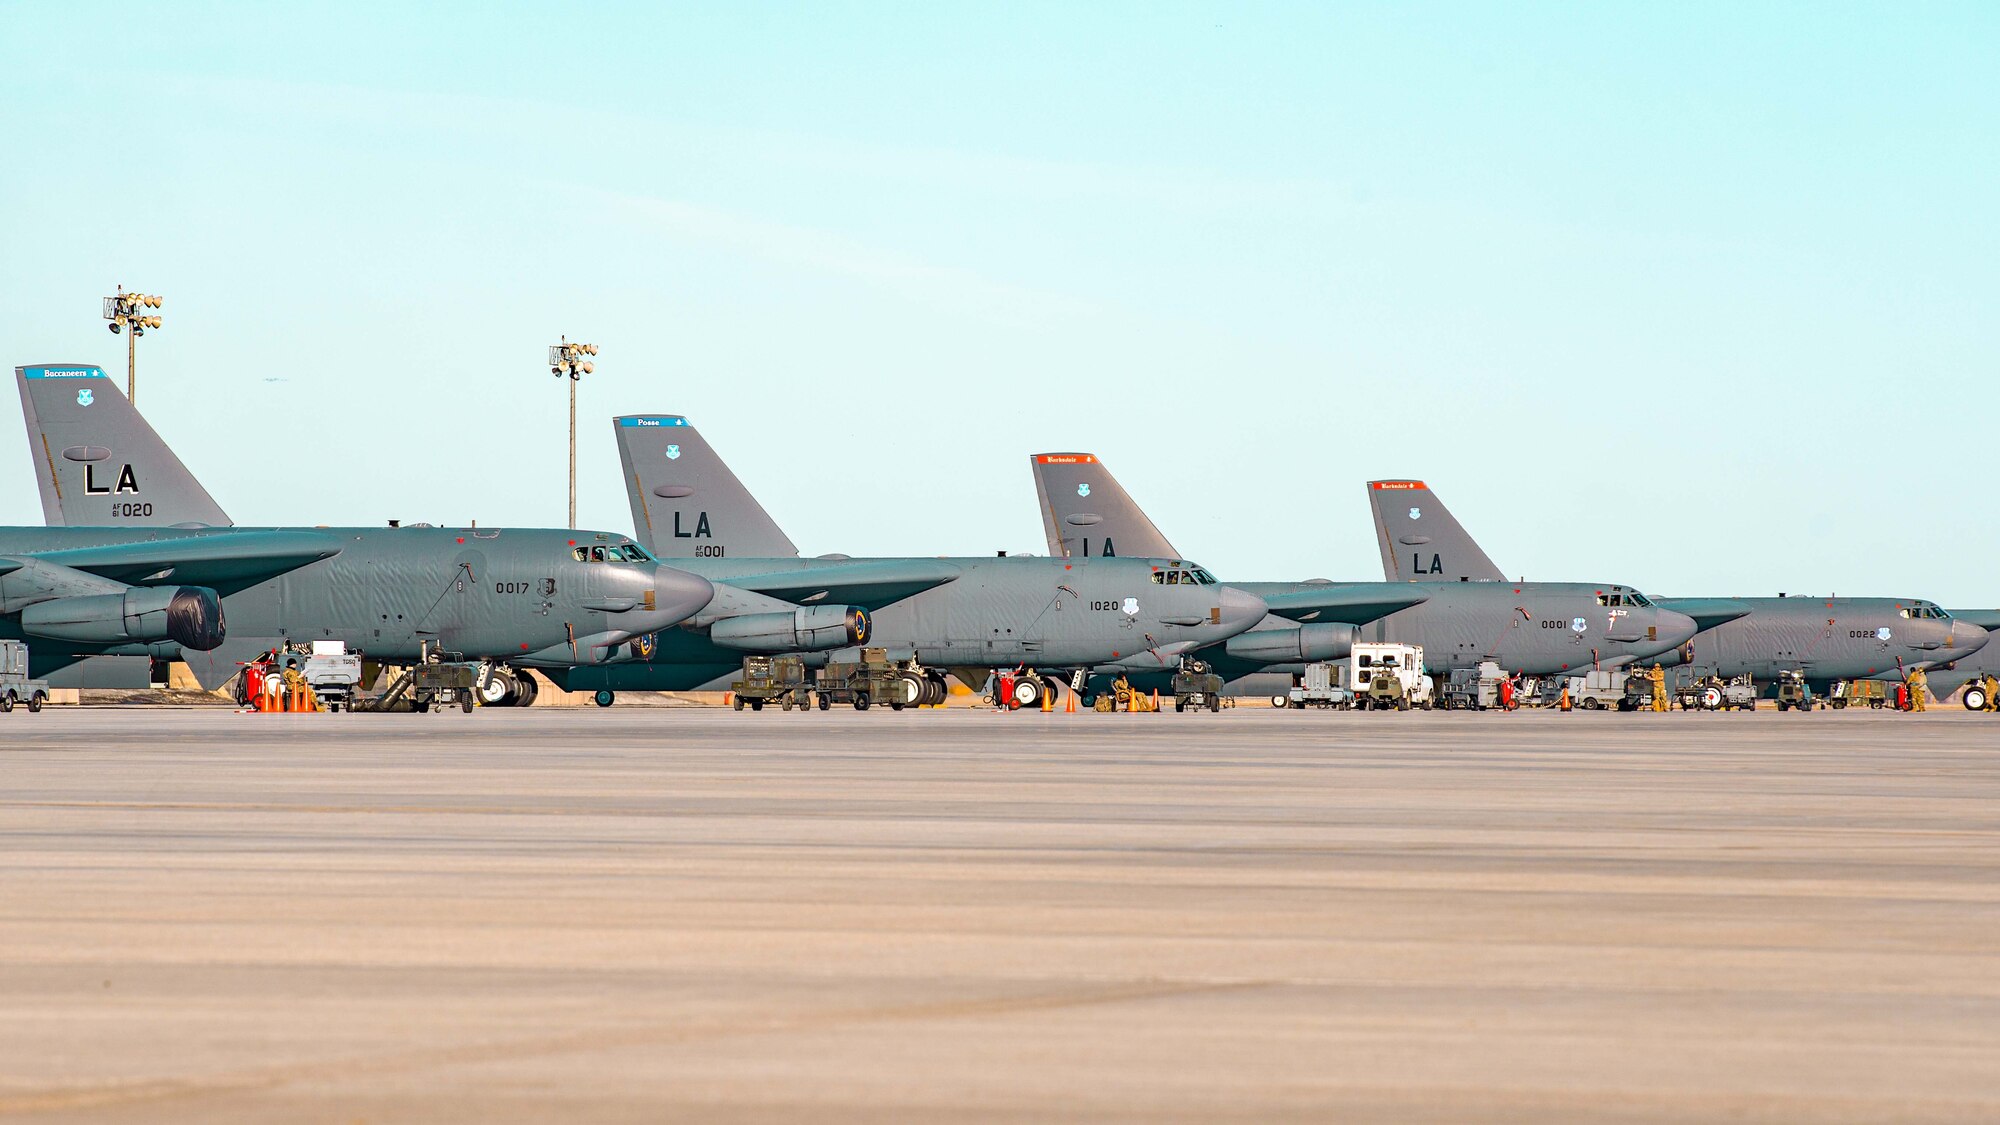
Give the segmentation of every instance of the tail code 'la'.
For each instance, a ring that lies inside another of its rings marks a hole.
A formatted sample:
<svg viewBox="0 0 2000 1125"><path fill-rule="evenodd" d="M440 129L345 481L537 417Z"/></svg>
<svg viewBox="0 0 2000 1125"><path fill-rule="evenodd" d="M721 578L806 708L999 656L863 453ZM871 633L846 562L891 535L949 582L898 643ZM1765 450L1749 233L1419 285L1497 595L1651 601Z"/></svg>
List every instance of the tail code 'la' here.
<svg viewBox="0 0 2000 1125"><path fill-rule="evenodd" d="M1504 581L1504 575L1423 482L1408 480L1369 481L1368 489L1386 578L1391 581Z"/></svg>
<svg viewBox="0 0 2000 1125"><path fill-rule="evenodd" d="M231 520L102 369L88 364L39 364L15 368L46 522L52 526L231 526Z"/></svg>
<svg viewBox="0 0 2000 1125"><path fill-rule="evenodd" d="M1094 454L1039 454L1030 457L1050 554L1063 557L1124 556L1167 558L1180 557L1164 536Z"/></svg>
<svg viewBox="0 0 2000 1125"><path fill-rule="evenodd" d="M797 557L797 548L685 417L669 415L620 416L613 421L637 536L660 558L764 558Z"/></svg>

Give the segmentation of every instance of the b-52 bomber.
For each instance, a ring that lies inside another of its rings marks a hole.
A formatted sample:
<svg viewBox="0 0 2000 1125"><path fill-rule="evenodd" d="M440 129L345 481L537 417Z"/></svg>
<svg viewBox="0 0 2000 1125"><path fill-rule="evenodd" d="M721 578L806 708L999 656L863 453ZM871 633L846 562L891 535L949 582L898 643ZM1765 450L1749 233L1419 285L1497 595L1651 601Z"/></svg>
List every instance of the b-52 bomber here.
<svg viewBox="0 0 2000 1125"><path fill-rule="evenodd" d="M661 631L688 621L717 649L755 653L852 644L867 636L866 609L838 604L802 607L750 589L716 587L702 577L662 564L629 536L570 529L237 527L100 368L82 364L47 364L16 368L46 519L55 527L0 529L0 635L26 637L37 672L103 653L184 660L205 688L224 684L246 659L284 644L331 639L384 663L409 663L437 650L490 664L482 689L491 704L526 700L529 681L509 669L536 668L557 676L568 667L632 661Z"/></svg>
<svg viewBox="0 0 2000 1125"><path fill-rule="evenodd" d="M1509 672L1539 675L1622 665L1676 648L1695 633L1695 623L1683 614L1661 608L1632 587L1612 584L1513 582L1463 573L1448 556L1426 561L1422 579L1384 583L1349 583L1341 587L1358 600L1372 595L1382 611L1356 622L1364 627L1322 650L1296 655L1263 644L1264 630L1285 628L1287 622L1271 621L1203 655L1224 677L1235 679L1262 672L1296 675L1307 661L1339 658L1353 638L1423 645L1427 670L1437 674L1491 660ZM1171 551L1172 546L1096 456L1086 453L1035 454L1030 459L1051 552L1074 558ZM1334 585L1322 581L1241 583L1275 608ZM1429 504L1416 482L1376 482L1378 492L1393 489L1414 514Z"/></svg>
<svg viewBox="0 0 2000 1125"><path fill-rule="evenodd" d="M1985 630L1953 617L1930 601L1908 598L1778 596L1774 597L1702 598L1657 598L1654 604L1692 617L1702 627L1687 643L1646 658L1676 669L1678 683L1745 676L1767 684L1782 673L1798 673L1822 696L1835 680L1905 677L1912 669L1944 666L1978 651L1987 641ZM1436 498L1414 482L1373 482L1370 494L1386 576L1408 581L1441 564L1472 580L1503 581L1493 563Z"/></svg>
<svg viewBox="0 0 2000 1125"><path fill-rule="evenodd" d="M1031 694L1015 701L1032 704L1057 685L1037 670L1098 662L1150 667L1173 663L1176 653L1233 636L1266 615L1260 599L1216 582L1192 563L1171 557L1072 560L1020 557L805 558L685 416L635 415L613 419L637 535L658 555L711 580L719 589L748 586L812 607L838 589L867 588L876 596L868 646L884 649L889 660L915 662L908 703L943 701L947 670L977 690L995 669L1018 669ZM643 660L555 673L571 689L688 689L721 681L736 671L741 655L716 648L696 632L683 628L662 631ZM857 658L859 641L806 655L810 664Z"/></svg>

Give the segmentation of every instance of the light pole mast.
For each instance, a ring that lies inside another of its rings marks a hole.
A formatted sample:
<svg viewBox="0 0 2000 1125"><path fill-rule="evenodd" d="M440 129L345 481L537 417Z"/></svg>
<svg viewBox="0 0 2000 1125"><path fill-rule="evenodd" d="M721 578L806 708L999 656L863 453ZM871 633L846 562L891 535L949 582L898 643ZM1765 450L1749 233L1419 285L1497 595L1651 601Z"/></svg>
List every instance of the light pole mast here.
<svg viewBox="0 0 2000 1125"><path fill-rule="evenodd" d="M136 402L136 340L148 328L157 329L162 326L162 317L145 314L142 310L160 308L164 302L161 296L125 292L120 284L117 295L103 298L103 317L110 322L108 329L115 334L128 329L128 400Z"/></svg>
<svg viewBox="0 0 2000 1125"><path fill-rule="evenodd" d="M552 374L558 377L567 375L569 379L569 484L568 528L576 528L576 478L577 444L576 410L577 386L583 374L594 372L594 363L584 357L598 355L599 347L593 344L571 343L563 336L560 343L549 347L548 356Z"/></svg>

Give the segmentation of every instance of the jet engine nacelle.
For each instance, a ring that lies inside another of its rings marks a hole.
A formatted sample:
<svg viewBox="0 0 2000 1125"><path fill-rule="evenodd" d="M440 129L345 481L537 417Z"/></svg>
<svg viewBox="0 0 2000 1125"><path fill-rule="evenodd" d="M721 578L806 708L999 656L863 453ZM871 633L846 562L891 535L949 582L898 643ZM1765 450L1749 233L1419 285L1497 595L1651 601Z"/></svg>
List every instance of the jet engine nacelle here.
<svg viewBox="0 0 2000 1125"><path fill-rule="evenodd" d="M191 651L210 651L220 646L226 634L219 594L205 587L184 586L178 587L131 587L124 592L60 598L27 606L21 612L21 629L29 635L69 641L110 644L170 640Z"/></svg>
<svg viewBox="0 0 2000 1125"><path fill-rule="evenodd" d="M870 625L866 611L855 606L829 605L800 608L792 612L750 614L721 620L710 627L709 637L716 645L740 651L763 653L814 651L864 644L869 637Z"/></svg>
<svg viewBox="0 0 2000 1125"><path fill-rule="evenodd" d="M1225 643L1225 650L1231 657L1268 664L1279 664L1336 660L1347 657L1360 634L1358 626L1342 623L1313 623L1285 628L1255 629L1230 638Z"/></svg>

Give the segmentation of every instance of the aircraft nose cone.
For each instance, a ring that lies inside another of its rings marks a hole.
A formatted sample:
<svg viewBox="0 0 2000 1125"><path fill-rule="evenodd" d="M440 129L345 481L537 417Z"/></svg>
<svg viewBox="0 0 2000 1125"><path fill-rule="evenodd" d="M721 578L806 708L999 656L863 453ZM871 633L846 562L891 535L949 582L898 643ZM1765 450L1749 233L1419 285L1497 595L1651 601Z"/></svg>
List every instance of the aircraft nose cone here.
<svg viewBox="0 0 2000 1125"><path fill-rule="evenodd" d="M671 567L662 566L657 568L653 579L654 605L649 615L656 621L647 626L647 631L671 626L693 616L710 602L714 595L714 587L708 580L698 575Z"/></svg>
<svg viewBox="0 0 2000 1125"><path fill-rule="evenodd" d="M1660 610L1657 614L1657 634L1659 641L1666 643L1662 651L1679 647L1689 642L1700 629L1699 623L1689 615L1669 610Z"/></svg>
<svg viewBox="0 0 2000 1125"><path fill-rule="evenodd" d="M1951 660L1961 659L1982 648L1990 638L1989 631L1977 625L1954 619L1950 625L1948 648Z"/></svg>
<svg viewBox="0 0 2000 1125"><path fill-rule="evenodd" d="M1223 586L1220 591L1219 632L1222 637L1233 636L1248 629L1263 619L1269 612L1262 598L1233 587Z"/></svg>

